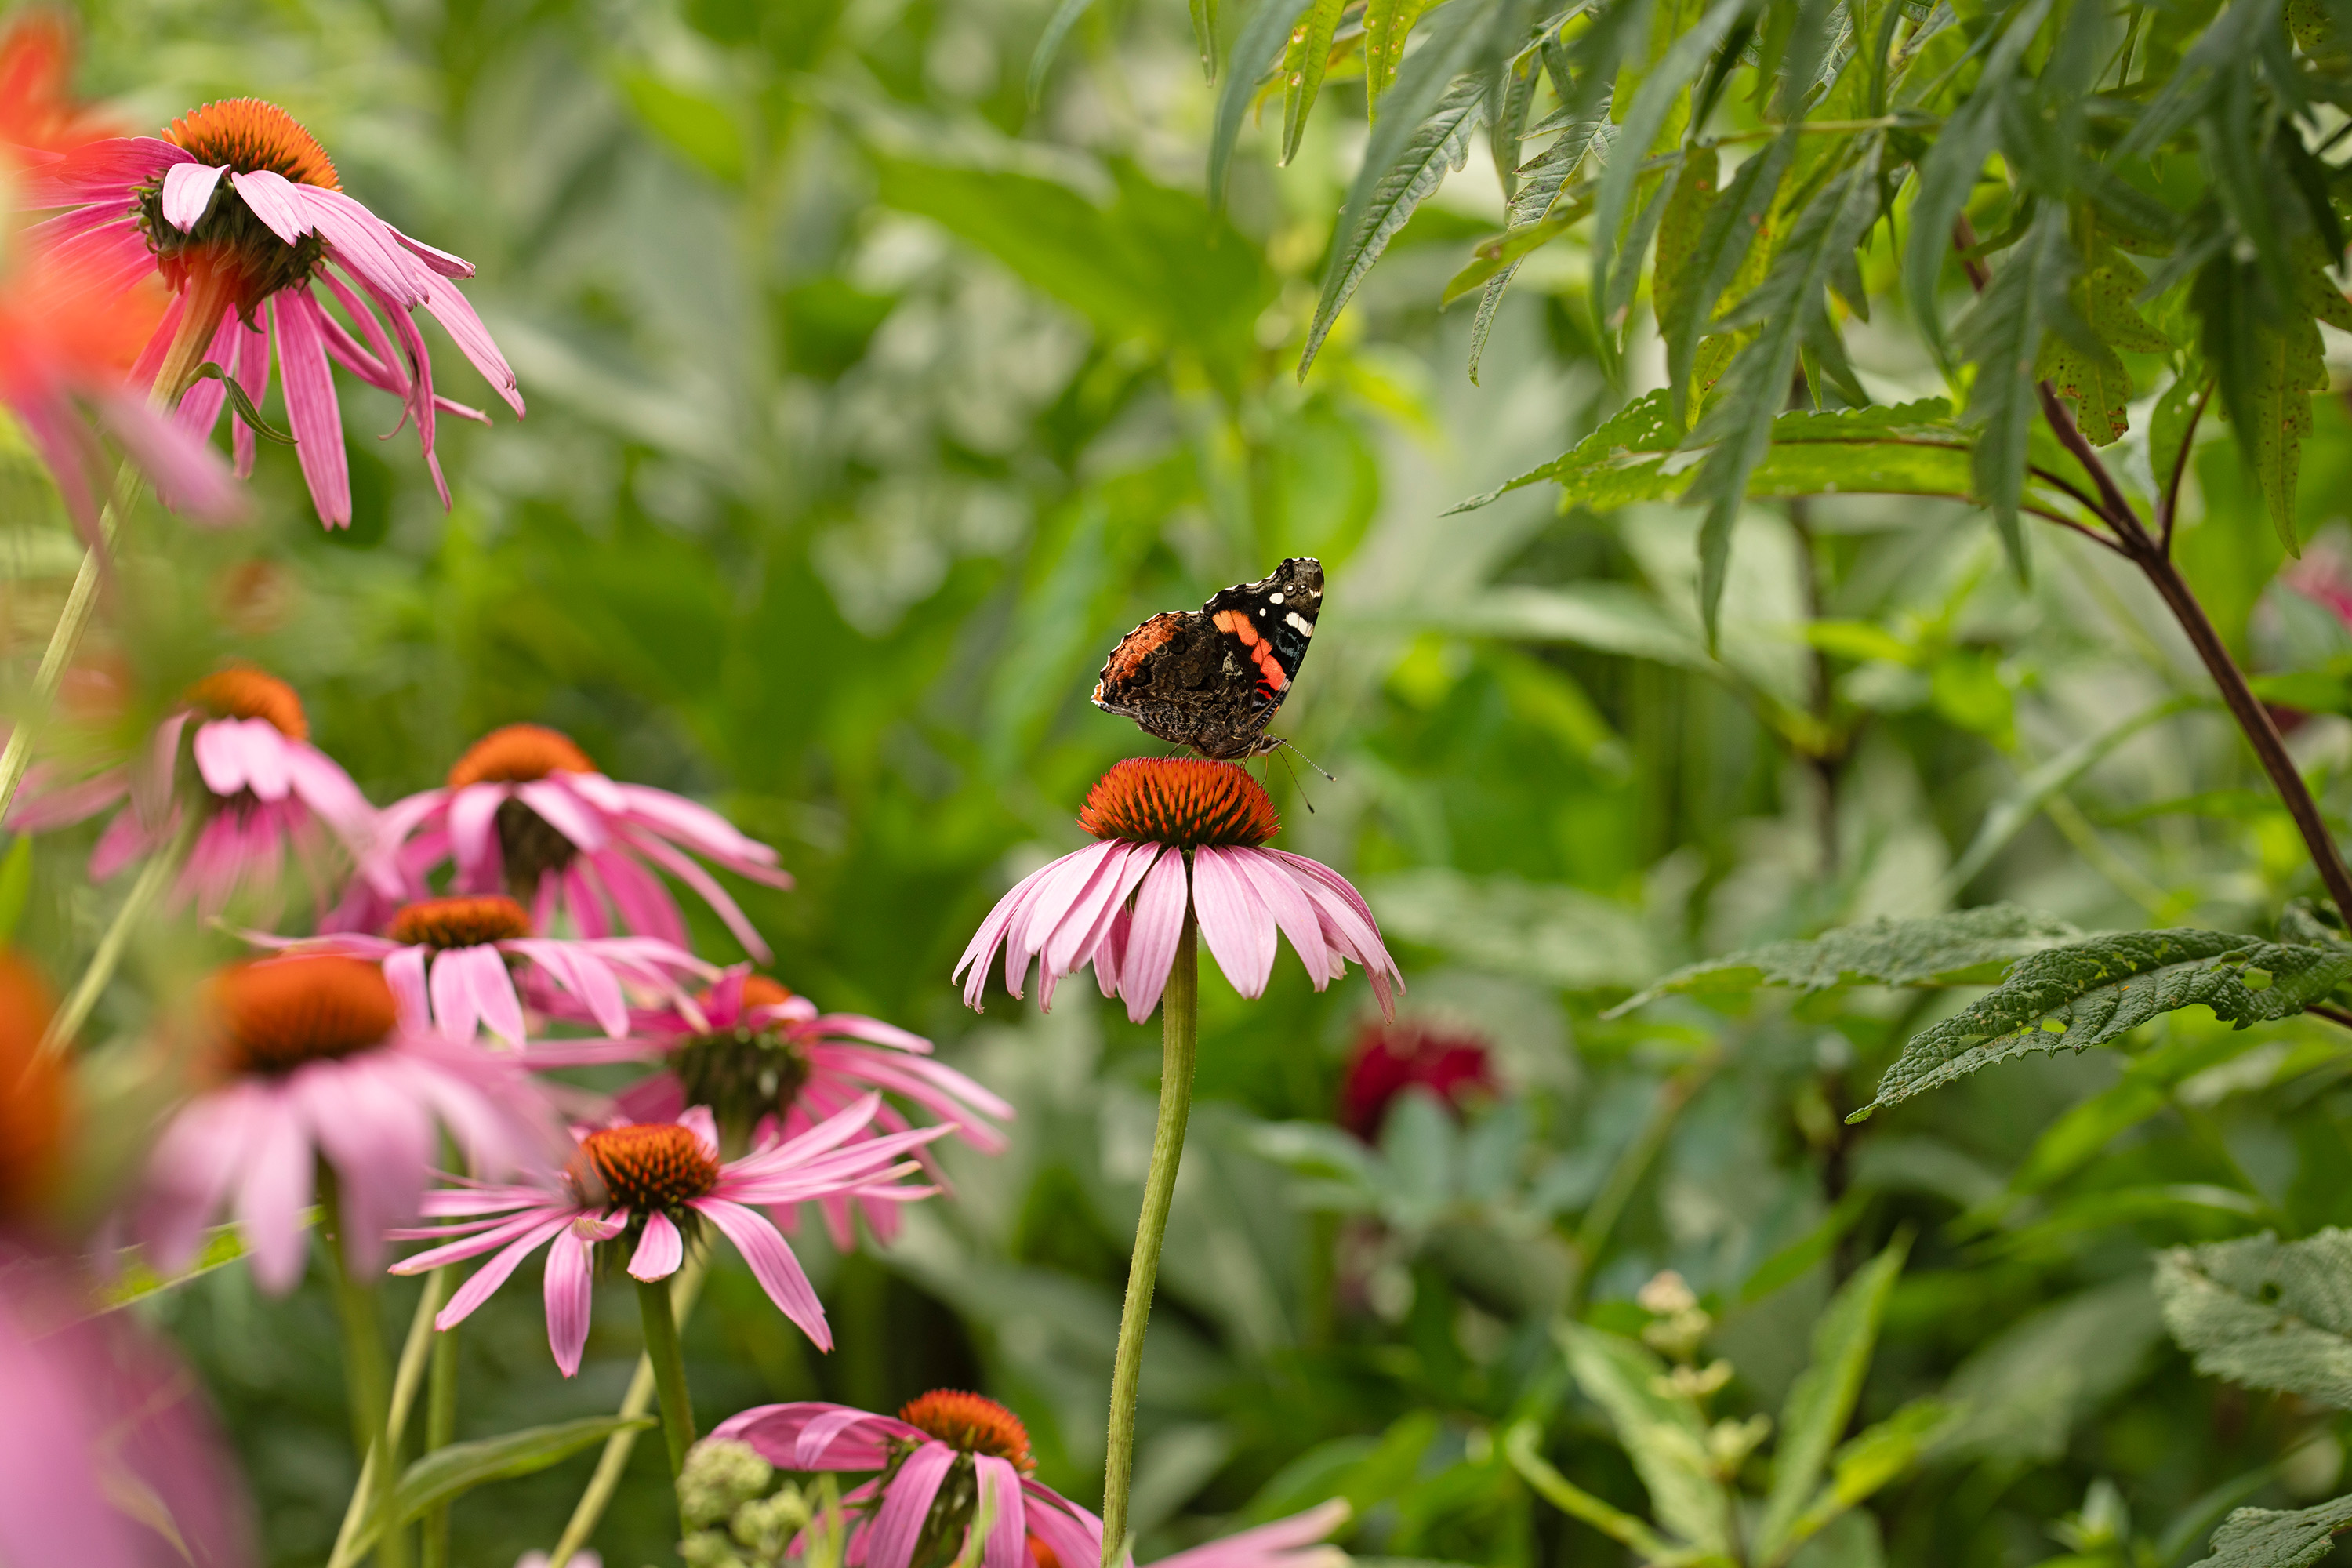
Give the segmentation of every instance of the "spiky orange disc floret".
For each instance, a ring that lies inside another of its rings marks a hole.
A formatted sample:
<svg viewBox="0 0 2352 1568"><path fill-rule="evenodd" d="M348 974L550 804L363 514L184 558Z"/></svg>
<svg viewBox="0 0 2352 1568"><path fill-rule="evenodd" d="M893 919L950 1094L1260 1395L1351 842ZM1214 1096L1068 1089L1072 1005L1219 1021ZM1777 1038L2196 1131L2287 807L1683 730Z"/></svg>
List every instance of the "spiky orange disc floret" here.
<svg viewBox="0 0 2352 1568"><path fill-rule="evenodd" d="M626 1207L638 1213L671 1209L710 1192L720 1177L720 1163L688 1129L672 1122L625 1126L592 1131L581 1142L572 1160L572 1174L583 1197L590 1203Z"/></svg>
<svg viewBox="0 0 2352 1568"><path fill-rule="evenodd" d="M746 1009L770 1007L781 1005L792 1000L793 994L789 988L770 977L756 974L747 976L742 984L741 1005Z"/></svg>
<svg viewBox="0 0 2352 1568"><path fill-rule="evenodd" d="M530 918L520 904L509 896L488 896L441 898L405 904L394 916L384 933L394 942L438 949L479 946L529 935Z"/></svg>
<svg viewBox="0 0 2352 1568"><path fill-rule="evenodd" d="M22 1216L47 1196L58 1174L66 1102L64 1077L57 1054L38 1050L53 1013L53 997L39 974L19 961L0 954L0 1225Z"/></svg>
<svg viewBox="0 0 2352 1568"><path fill-rule="evenodd" d="M235 665L201 679L187 689L187 701L218 718L264 719L291 740L303 741L308 737L307 717L298 695L289 684L248 665Z"/></svg>
<svg viewBox="0 0 2352 1568"><path fill-rule="evenodd" d="M1094 785L1077 819L1080 826L1098 838L1164 843L1189 848L1208 846L1262 846L1279 830L1279 819L1266 792L1244 769L1234 763L1191 759L1129 759L1118 763Z"/></svg>
<svg viewBox="0 0 2352 1568"><path fill-rule="evenodd" d="M238 98L212 102L174 121L162 136L209 165L226 165L238 172L268 170L295 182L330 189L341 188L331 159L313 135L281 107L258 99Z"/></svg>
<svg viewBox="0 0 2352 1568"><path fill-rule="evenodd" d="M545 726L526 723L505 726L478 740L450 770L446 784L453 790L485 782L520 783L540 779L556 772L593 773L596 766L567 735Z"/></svg>
<svg viewBox="0 0 2352 1568"><path fill-rule="evenodd" d="M1009 1460L1024 1475L1034 1469L1034 1460L1024 1424L1005 1405L973 1393L956 1390L934 1390L909 1402L899 1411L899 1418L961 1452L983 1454Z"/></svg>
<svg viewBox="0 0 2352 1568"><path fill-rule="evenodd" d="M224 1065L233 1071L258 1074L288 1073L310 1061L346 1057L380 1045L394 1030L398 1016L394 995L375 963L341 955L306 955L245 962L218 972L212 982L213 1001L218 1015Z"/></svg>

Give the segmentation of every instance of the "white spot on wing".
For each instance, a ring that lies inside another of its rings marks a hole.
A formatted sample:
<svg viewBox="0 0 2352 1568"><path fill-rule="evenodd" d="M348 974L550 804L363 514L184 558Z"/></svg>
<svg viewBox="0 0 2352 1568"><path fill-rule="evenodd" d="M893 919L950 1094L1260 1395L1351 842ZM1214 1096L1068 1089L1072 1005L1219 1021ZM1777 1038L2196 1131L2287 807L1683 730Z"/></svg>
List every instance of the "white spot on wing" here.
<svg viewBox="0 0 2352 1568"><path fill-rule="evenodd" d="M1286 623L1303 637L1312 637L1313 624L1295 612L1286 612Z"/></svg>
<svg viewBox="0 0 2352 1568"><path fill-rule="evenodd" d="M1284 602L1284 595L1278 591L1270 595L1270 599L1273 604L1279 605Z"/></svg>

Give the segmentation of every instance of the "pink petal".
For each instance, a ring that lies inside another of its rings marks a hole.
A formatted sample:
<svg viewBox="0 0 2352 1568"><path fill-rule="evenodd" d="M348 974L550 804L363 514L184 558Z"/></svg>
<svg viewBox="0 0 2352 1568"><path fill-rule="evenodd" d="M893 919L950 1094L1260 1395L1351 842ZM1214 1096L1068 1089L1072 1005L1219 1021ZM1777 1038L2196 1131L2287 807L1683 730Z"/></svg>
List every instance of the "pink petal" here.
<svg viewBox="0 0 2352 1568"><path fill-rule="evenodd" d="M588 1245L568 1226L554 1235L544 1267L543 1293L550 1346L561 1372L569 1379L579 1371L591 1322L592 1284Z"/></svg>
<svg viewBox="0 0 2352 1568"><path fill-rule="evenodd" d="M348 468L339 406L324 349L319 308L306 289L284 289L271 300L288 409L300 466L320 516L330 526L349 526L352 513Z"/></svg>
<svg viewBox="0 0 2352 1568"><path fill-rule="evenodd" d="M203 216L220 177L229 172L227 165L211 166L193 163L174 164L165 171L161 195L161 209L163 219L183 233L189 232Z"/></svg>
<svg viewBox="0 0 2352 1568"><path fill-rule="evenodd" d="M495 848L493 830L497 811L508 795L507 787L497 784L470 784L457 791L449 801L447 819L453 858L461 875L470 876L484 868Z"/></svg>
<svg viewBox="0 0 2352 1568"><path fill-rule="evenodd" d="M603 848L608 838L604 824L555 779L548 778L520 783L514 792L530 808L582 851L593 853Z"/></svg>
<svg viewBox="0 0 2352 1568"><path fill-rule="evenodd" d="M1328 979L1337 978L1339 972L1322 938L1320 919L1316 907L1282 863L1251 847L1234 847L1225 852L1226 864L1244 876L1290 941L1318 991L1324 990Z"/></svg>
<svg viewBox="0 0 2352 1568"><path fill-rule="evenodd" d="M981 1568L1034 1568L1028 1548L1023 1496L1019 1474L1009 1461L990 1455L974 1455L974 1463L984 1510L993 1504L993 1519L985 1542Z"/></svg>
<svg viewBox="0 0 2352 1568"><path fill-rule="evenodd" d="M648 1213L643 1236L627 1268L632 1277L643 1281L655 1281L668 1278L682 1266L684 1253L682 1235L667 1215L657 1210Z"/></svg>
<svg viewBox="0 0 2352 1568"><path fill-rule="evenodd" d="M1268 982L1276 946L1276 922L1271 913L1240 873L1226 861L1224 849L1203 847L1193 851L1193 901L1202 938L1237 992L1246 998L1261 997Z"/></svg>
<svg viewBox="0 0 2352 1568"><path fill-rule="evenodd" d="M252 718L240 721L247 785L258 798L268 803L286 799L290 788L290 772L287 756L289 742L267 719Z"/></svg>
<svg viewBox="0 0 2352 1568"><path fill-rule="evenodd" d="M823 1309L800 1264L770 1220L741 1205L712 1195L693 1200L688 1205L705 1216L734 1243L772 1300L822 1351L831 1351L833 1342Z"/></svg>
<svg viewBox="0 0 2352 1568"><path fill-rule="evenodd" d="M13 193L18 205L33 210L92 203L110 203L119 210L131 206L136 187L177 164L195 162L192 154L158 137L108 138L75 148L57 163L42 164L23 172Z"/></svg>
<svg viewBox="0 0 2352 1568"><path fill-rule="evenodd" d="M104 426L154 484L172 508L201 521L215 523L241 519L249 507L244 491L235 484L227 466L207 444L157 415L143 397L112 389L96 395Z"/></svg>
<svg viewBox="0 0 2352 1568"><path fill-rule="evenodd" d="M476 269L472 264L463 258L416 240L394 227L391 232L400 245L420 259L432 270L445 278L466 279L474 276Z"/></svg>
<svg viewBox="0 0 2352 1568"><path fill-rule="evenodd" d="M539 1220L474 1273L456 1293L436 1319L436 1326L445 1331L457 1324L483 1303L515 1270L526 1256L567 1228L578 1211L568 1206L562 1212ZM404 1267L414 1268L420 1259L406 1259Z"/></svg>
<svg viewBox="0 0 2352 1568"><path fill-rule="evenodd" d="M866 1535L864 1568L910 1568L912 1553L936 1494L957 1457L955 1450L934 1439L926 1443L905 1460L884 1494L882 1504Z"/></svg>
<svg viewBox="0 0 2352 1568"><path fill-rule="evenodd" d="M236 1221L248 1248L255 1282L267 1295L280 1296L290 1290L301 1276L307 1247L307 1231L301 1217L312 1201L314 1156L310 1140L290 1097L273 1092L258 1102L236 1198Z"/></svg>
<svg viewBox="0 0 2352 1568"><path fill-rule="evenodd" d="M465 961L467 950L451 949L436 952L431 962L430 981L434 1016L439 1031L449 1039L467 1042L473 1040L479 1026L480 1012L474 986Z"/></svg>
<svg viewBox="0 0 2352 1568"><path fill-rule="evenodd" d="M1137 891L1124 951L1119 962L1119 992L1127 1000L1129 1019L1139 1024L1150 1016L1164 990L1181 934L1189 898L1183 852L1172 849L1163 854Z"/></svg>
<svg viewBox="0 0 2352 1568"><path fill-rule="evenodd" d="M270 170L231 173L230 182L247 207L276 235L290 247L317 226L305 210L295 184Z"/></svg>
<svg viewBox="0 0 2352 1568"><path fill-rule="evenodd" d="M715 1116L709 1106L697 1105L687 1108L677 1119L678 1124L688 1129L701 1145L704 1152L712 1159L719 1158L720 1151Z"/></svg>
<svg viewBox="0 0 2352 1568"><path fill-rule="evenodd" d="M420 1031L433 1027L425 966L432 952L425 946L409 946L389 952L383 961L383 973L395 998L403 1028Z"/></svg>
<svg viewBox="0 0 2352 1568"><path fill-rule="evenodd" d="M522 1010L509 973L499 952L493 946L483 946L462 951L478 1012L491 1034L513 1045L522 1044L526 1032Z"/></svg>
<svg viewBox="0 0 2352 1568"><path fill-rule="evenodd" d="M200 725L193 743L194 759L207 789L218 797L232 797L245 788L247 778L245 752L240 721L224 718Z"/></svg>

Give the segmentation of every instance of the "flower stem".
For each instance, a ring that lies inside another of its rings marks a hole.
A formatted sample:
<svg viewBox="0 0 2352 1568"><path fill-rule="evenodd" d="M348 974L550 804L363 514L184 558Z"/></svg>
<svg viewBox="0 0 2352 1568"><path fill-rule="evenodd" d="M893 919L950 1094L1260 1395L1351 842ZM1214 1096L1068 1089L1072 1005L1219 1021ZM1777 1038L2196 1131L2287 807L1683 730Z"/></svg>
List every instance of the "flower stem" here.
<svg viewBox="0 0 2352 1568"><path fill-rule="evenodd" d="M428 1453L450 1444L455 1435L459 1366L457 1328L433 1333L423 1451ZM449 1562L449 1514L446 1504L426 1510L420 1523L420 1556L421 1568L447 1568ZM446 1298L448 1268L432 1270L427 1286L427 1299Z"/></svg>
<svg viewBox="0 0 2352 1568"><path fill-rule="evenodd" d="M637 1282L645 1343L645 1354L652 1367L673 1479L682 1472L685 1457L697 1436L676 1318L673 1310L668 1280Z"/></svg>
<svg viewBox="0 0 2352 1568"><path fill-rule="evenodd" d="M380 1568L407 1568L407 1536L392 1523L395 1490L399 1474L397 1437L392 1420L393 1388L383 1340L376 1286L356 1278L348 1262L348 1238L341 1234L342 1220L331 1167L322 1167L320 1187L323 1230L331 1261L331 1279L344 1339L344 1365L350 1394L355 1449L364 1465L373 1455L373 1505L385 1523L375 1548Z"/></svg>
<svg viewBox="0 0 2352 1568"><path fill-rule="evenodd" d="M1102 1568L1117 1568L1125 1562L1136 1415L1144 1341L1188 1120L1197 1050L1197 925L1189 906L1170 976L1162 995L1163 1063L1154 1140L1130 1265L1114 1365L1108 1435Z"/></svg>
<svg viewBox="0 0 2352 1568"><path fill-rule="evenodd" d="M591 1479L549 1559L551 1568L563 1568L588 1542L617 1487L639 1434L633 1426L615 1432L608 1438ZM705 1258L699 1255L690 1258L676 1278L671 1298L673 1321L682 1323L688 1318L704 1277ZM625 1420L642 1416L654 1402L656 1375L650 1357L641 1356L618 1413Z"/></svg>
<svg viewBox="0 0 2352 1568"><path fill-rule="evenodd" d="M181 867L199 828L197 815L189 809L169 843L150 855L100 942L70 995L54 1016L37 1048L45 1056L62 1050L81 1028L115 971L130 937Z"/></svg>
<svg viewBox="0 0 2352 1568"><path fill-rule="evenodd" d="M394 1381L389 1422L392 1442L396 1445L401 1438L435 1339L433 1321L446 1299L452 1270L444 1268L429 1274L412 1320ZM330 1555L328 1568L346 1568L357 1554L352 1549L365 1511L364 1501L373 1495L376 1468L376 1448L371 1444Z"/></svg>

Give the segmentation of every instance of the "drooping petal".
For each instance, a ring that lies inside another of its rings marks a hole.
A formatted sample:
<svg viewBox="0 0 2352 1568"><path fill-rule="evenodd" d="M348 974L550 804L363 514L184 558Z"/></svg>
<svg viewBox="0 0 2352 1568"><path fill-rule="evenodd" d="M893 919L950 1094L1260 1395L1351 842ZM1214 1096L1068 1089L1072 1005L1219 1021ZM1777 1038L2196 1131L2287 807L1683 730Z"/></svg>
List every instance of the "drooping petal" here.
<svg viewBox="0 0 2352 1568"><path fill-rule="evenodd" d="M236 1187L236 1217L250 1256L255 1282L269 1296L284 1295L299 1280L307 1250L307 1232L300 1217L311 1203L314 1157L310 1140L291 1099L282 1094L271 1094L257 1104L244 1166Z"/></svg>
<svg viewBox="0 0 2352 1568"><path fill-rule="evenodd" d="M115 437L173 510L198 521L215 524L237 521L248 511L247 499L215 450L156 414L144 398L119 390L109 390L95 395L105 430Z"/></svg>
<svg viewBox="0 0 2352 1568"><path fill-rule="evenodd" d="M183 233L188 233L204 216L219 179L230 171L227 165L214 166L192 163L174 164L165 170L161 191L161 209L163 219Z"/></svg>
<svg viewBox="0 0 2352 1568"><path fill-rule="evenodd" d="M831 1351L833 1342L823 1307L789 1246L769 1219L740 1205L713 1196L693 1199L689 1205L709 1219L734 1244L773 1303L822 1351Z"/></svg>
<svg viewBox="0 0 2352 1568"><path fill-rule="evenodd" d="M910 1568L913 1551L936 1494L957 1457L955 1450L934 1439L926 1443L907 1458L884 1494L882 1504L865 1537L865 1568Z"/></svg>
<svg viewBox="0 0 2352 1568"><path fill-rule="evenodd" d="M110 202L127 209L137 187L175 165L195 162L193 155L171 142L153 137L106 138L74 149L58 162L40 164L22 172L13 194L18 205L28 210Z"/></svg>
<svg viewBox="0 0 2352 1568"><path fill-rule="evenodd" d="M480 1014L475 990L465 963L467 949L450 949L438 952L432 958L430 978L434 1017L441 1033L453 1040L472 1041L479 1026Z"/></svg>
<svg viewBox="0 0 2352 1568"><path fill-rule="evenodd" d="M497 947L485 945L462 951L478 1012L488 1032L511 1045L520 1046L526 1032L523 1013L509 973Z"/></svg>
<svg viewBox="0 0 2352 1568"><path fill-rule="evenodd" d="M507 797L507 787L498 784L477 784L460 789L450 798L447 813L451 851L461 877L471 877L485 869L497 846L493 829L497 812Z"/></svg>
<svg viewBox="0 0 2352 1568"><path fill-rule="evenodd" d="M1202 939L1238 993L1248 999L1263 995L1269 978L1276 944L1275 918L1238 870L1226 860L1224 849L1204 846L1193 851L1193 901Z"/></svg>
<svg viewBox="0 0 2352 1568"><path fill-rule="evenodd" d="M445 1331L464 1320L502 1285L529 1254L569 1226L578 1211L568 1207L562 1212L541 1218L480 1268L460 1287L436 1319L436 1326ZM415 1266L419 1258L404 1259L404 1266Z"/></svg>
<svg viewBox="0 0 2352 1568"><path fill-rule="evenodd" d="M554 1235L544 1267L543 1293L550 1346L562 1374L569 1379L579 1371L590 1326L593 1293L588 1246L572 1226L566 1226Z"/></svg>
<svg viewBox="0 0 2352 1568"><path fill-rule="evenodd" d="M647 1213L644 1233L627 1268L632 1277L643 1281L656 1281L674 1274L683 1263L683 1238L676 1225L662 1212L656 1210Z"/></svg>
<svg viewBox="0 0 2352 1568"><path fill-rule="evenodd" d="M245 761L247 785L263 802L275 802L286 799L292 781L287 757L288 739L266 719L252 718L238 721Z"/></svg>
<svg viewBox="0 0 2352 1568"><path fill-rule="evenodd" d="M383 958L382 971L394 996L403 1028L418 1032L434 1026L425 972L431 951L422 945L400 948Z"/></svg>
<svg viewBox="0 0 2352 1568"><path fill-rule="evenodd" d="M1119 990L1127 1002L1129 1020L1139 1024L1150 1016L1163 992L1181 934L1190 895L1183 852L1172 848L1162 855L1137 891L1124 951L1119 961Z"/></svg>
<svg viewBox="0 0 2352 1568"><path fill-rule="evenodd" d="M720 1149L715 1116L709 1105L694 1105L681 1112L677 1121L692 1133L708 1157L715 1160L720 1158Z"/></svg>
<svg viewBox="0 0 2352 1568"><path fill-rule="evenodd" d="M982 1510L992 1510L993 1518L985 1541L981 1568L1034 1568L1028 1549L1023 1495L1018 1472L1010 1461L993 1456L975 1455L973 1460L982 1494Z"/></svg>
<svg viewBox="0 0 2352 1568"><path fill-rule="evenodd" d="M233 172L228 178L238 195L261 222L289 247L294 245L318 226L303 205L296 184L271 170Z"/></svg>
<svg viewBox="0 0 2352 1568"><path fill-rule="evenodd" d="M1249 847L1237 847L1224 852L1224 863L1245 879L1288 938L1318 992L1339 974L1321 934L1321 921L1314 905L1283 864Z"/></svg>
<svg viewBox="0 0 2352 1568"><path fill-rule="evenodd" d="M306 289L282 289L270 300L289 418L300 466L320 516L330 527L349 526L352 514L348 467L338 402L326 356L319 308Z"/></svg>

